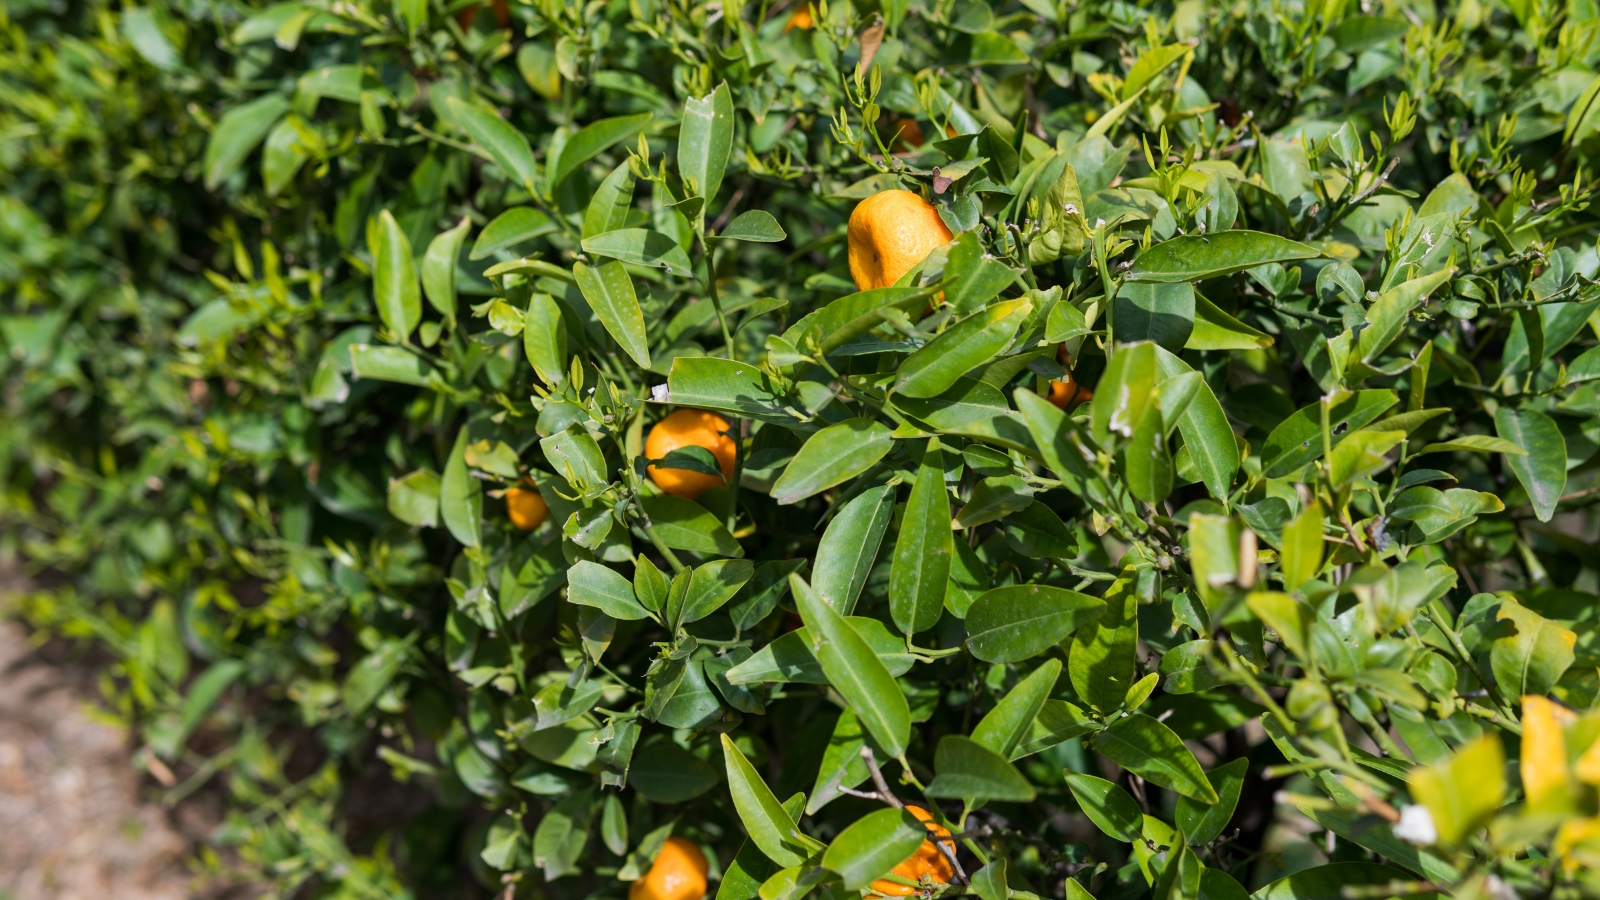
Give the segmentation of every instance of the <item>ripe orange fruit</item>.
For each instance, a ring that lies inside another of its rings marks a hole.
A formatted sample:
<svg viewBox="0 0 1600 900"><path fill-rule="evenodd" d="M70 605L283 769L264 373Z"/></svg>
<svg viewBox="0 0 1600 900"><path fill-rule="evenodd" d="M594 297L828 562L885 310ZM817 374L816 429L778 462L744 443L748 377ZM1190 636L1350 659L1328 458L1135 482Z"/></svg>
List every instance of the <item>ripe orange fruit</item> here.
<svg viewBox="0 0 1600 900"><path fill-rule="evenodd" d="M899 135L897 141L898 149L908 150L921 146L925 141L925 137L919 125L915 120L908 118L901 118L893 125L893 131L897 131Z"/></svg>
<svg viewBox="0 0 1600 900"><path fill-rule="evenodd" d="M724 418L708 411L696 409L680 409L665 417L652 428L645 441L645 456L650 459L661 459L675 449L690 446L698 446L709 450L718 461L723 479L699 471L650 466L648 472L654 483L666 493L692 500L704 490L732 482L736 457L736 443L726 433L731 426Z"/></svg>
<svg viewBox="0 0 1600 900"><path fill-rule="evenodd" d="M529 483L527 487L519 486L510 488L505 495L508 516L515 527L524 531L535 531L548 517L548 507L538 490Z"/></svg>
<svg viewBox="0 0 1600 900"><path fill-rule="evenodd" d="M953 876L953 869L949 861L932 841L926 839L914 854L891 869L892 873L912 881L921 881L925 876L931 881L937 883L948 883ZM872 884L870 890L881 896L892 897L905 897L916 893L916 889L885 879L877 879ZM905 810L924 823L931 821L933 817L924 808L908 805ZM936 824L933 829L938 836L947 837L951 832ZM940 840L953 853L955 849L954 841Z"/></svg>
<svg viewBox="0 0 1600 900"><path fill-rule="evenodd" d="M1066 379L1062 381L1052 381L1049 386L1048 401L1065 411L1074 404L1092 399L1092 391L1075 381L1070 371L1071 355L1063 344L1058 350L1057 356L1060 363L1069 369Z"/></svg>
<svg viewBox="0 0 1600 900"><path fill-rule="evenodd" d="M890 286L934 249L951 241L953 236L930 203L917 194L904 190L895 189L879 192L862 201L851 214L847 230L849 267L857 289L865 290Z"/></svg>
<svg viewBox="0 0 1600 900"><path fill-rule="evenodd" d="M629 900L700 900L706 892L708 865L702 851L693 843L678 836L667 839L650 870L644 877L634 881L629 890Z"/></svg>
<svg viewBox="0 0 1600 900"><path fill-rule="evenodd" d="M797 28L804 30L810 30L814 28L815 24L814 18L811 12L809 1L799 6L790 17L784 27L784 32Z"/></svg>

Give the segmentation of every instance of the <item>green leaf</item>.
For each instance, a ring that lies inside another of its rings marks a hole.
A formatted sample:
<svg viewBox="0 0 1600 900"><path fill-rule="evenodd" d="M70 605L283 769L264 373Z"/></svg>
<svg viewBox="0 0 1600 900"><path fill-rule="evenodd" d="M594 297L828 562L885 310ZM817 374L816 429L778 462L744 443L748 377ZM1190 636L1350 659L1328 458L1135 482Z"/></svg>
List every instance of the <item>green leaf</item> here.
<svg viewBox="0 0 1600 900"><path fill-rule="evenodd" d="M822 866L841 876L846 891L856 891L866 887L916 852L926 838L926 830L916 818L902 809L884 808L873 811L842 830L822 856Z"/></svg>
<svg viewBox="0 0 1600 900"><path fill-rule="evenodd" d="M779 867L766 857L753 841L746 840L740 847L735 857L725 870L713 900L758 900L760 886L779 872Z"/></svg>
<svg viewBox="0 0 1600 900"><path fill-rule="evenodd" d="M1149 341L1118 347L1101 377L1091 401L1090 416L1092 435L1101 446L1108 446L1115 436L1130 439L1152 400L1158 372L1156 351L1158 346Z"/></svg>
<svg viewBox="0 0 1600 900"><path fill-rule="evenodd" d="M1162 502L1172 490L1174 478L1174 466L1166 440L1162 412L1155 403L1147 406L1123 453L1123 470L1129 492L1137 499L1152 505Z"/></svg>
<svg viewBox="0 0 1600 900"><path fill-rule="evenodd" d="M1343 900L1343 889L1348 886L1377 886L1413 880L1414 876L1402 869L1377 863L1352 861L1331 863L1302 870L1272 882L1252 893L1249 900Z"/></svg>
<svg viewBox="0 0 1600 900"><path fill-rule="evenodd" d="M490 257L500 251L540 236L557 231L560 227L544 213L531 207L522 206L508 209L487 224L477 238L469 255L469 259L475 261Z"/></svg>
<svg viewBox="0 0 1600 900"><path fill-rule="evenodd" d="M579 560L570 567L567 574L568 590L567 600L575 604L597 608L616 619L626 621L649 618L649 614L636 598L632 586L624 576L607 566L585 560Z"/></svg>
<svg viewBox="0 0 1600 900"><path fill-rule="evenodd" d="M1209 804L1218 802L1218 796L1192 754L1177 735L1157 720L1141 713L1134 713L1116 721L1098 736L1095 746L1100 753L1123 768L1183 796Z"/></svg>
<svg viewBox="0 0 1600 900"><path fill-rule="evenodd" d="M897 393L914 398L930 398L944 393L965 373L987 361L1009 345L1022 322L1032 310L1032 303L1025 299L1000 302L954 325L902 362L898 370L894 389Z"/></svg>
<svg viewBox="0 0 1600 900"><path fill-rule="evenodd" d="M1403 491L1396 499L1390 510L1391 518L1400 521L1409 521L1415 526L1420 543L1438 543L1476 521L1479 515L1504 511L1503 501L1493 494L1458 488L1444 491L1425 486L1416 486Z"/></svg>
<svg viewBox="0 0 1600 900"><path fill-rule="evenodd" d="M353 344L349 348L352 374L357 378L366 378L427 387L430 383L433 370L429 364L410 350L400 347L381 345Z"/></svg>
<svg viewBox="0 0 1600 900"><path fill-rule="evenodd" d="M1108 713L1120 707L1137 674L1138 612L1137 571L1127 566L1104 594L1105 611L1100 617L1078 629L1073 637L1069 657L1069 672L1073 688L1081 699L1099 711Z"/></svg>
<svg viewBox="0 0 1600 900"><path fill-rule="evenodd" d="M860 475L872 467L887 454L893 444L890 429L874 419L853 418L818 431L807 440L772 486L770 494L780 505L792 504Z"/></svg>
<svg viewBox="0 0 1600 900"><path fill-rule="evenodd" d="M438 523L439 496L441 482L438 474L427 468L421 468L399 478L389 480L388 490L388 510L397 518L409 525L416 527L435 527Z"/></svg>
<svg viewBox="0 0 1600 900"><path fill-rule="evenodd" d="M1008 545L1017 552L1027 557L1064 559L1073 557L1077 551L1072 532L1054 511L1037 500L1027 506L1001 520L1001 527Z"/></svg>
<svg viewBox="0 0 1600 900"><path fill-rule="evenodd" d="M573 264L573 274L584 297L605 329L639 367L648 369L651 364L649 343L643 316L631 279L622 263L615 261L592 267L580 261Z"/></svg>
<svg viewBox="0 0 1600 900"><path fill-rule="evenodd" d="M451 115L464 132L485 151L505 175L530 193L535 193L537 165L527 137L493 112L464 101L458 97L449 97L446 102Z"/></svg>
<svg viewBox="0 0 1600 900"><path fill-rule="evenodd" d="M977 309L986 304L1017 279L1017 275L1009 266L987 253L976 232L968 231L961 234L943 248L934 250L935 254L943 252L945 261L937 279L945 282L945 301L959 313ZM934 256L925 264L925 271L932 271Z"/></svg>
<svg viewBox="0 0 1600 900"><path fill-rule="evenodd" d="M1324 516L1320 503L1313 501L1284 527L1282 533L1280 559L1280 571L1285 591L1296 591L1317 575L1321 568L1323 557L1323 541Z"/></svg>
<svg viewBox="0 0 1600 900"><path fill-rule="evenodd" d="M1272 234L1243 230L1227 230L1205 236L1183 235L1156 244L1139 255L1125 277L1126 281L1170 283L1200 281L1271 263L1280 263L1320 257L1321 252L1307 245Z"/></svg>
<svg viewBox="0 0 1600 900"><path fill-rule="evenodd" d="M1226 414L1209 385L1202 382L1178 419L1178 428L1191 462L1198 471L1201 480L1214 498L1225 500L1230 496L1232 483L1241 463L1239 446ZM1155 352L1159 376L1168 380L1193 370L1177 356L1159 348Z"/></svg>
<svg viewBox="0 0 1600 900"><path fill-rule="evenodd" d="M214 191L234 174L282 116L290 110L290 103L282 94L272 93L232 108L222 115L209 137L202 163L205 187L209 191Z"/></svg>
<svg viewBox="0 0 1600 900"><path fill-rule="evenodd" d="M587 238L626 227L632 204L635 182L629 161L624 160L609 174L595 190L585 211L581 234L581 238Z"/></svg>
<svg viewBox="0 0 1600 900"><path fill-rule="evenodd" d="M959 735L947 735L940 740L935 756L935 777L924 792L930 797L971 799L978 798L1000 801L1031 802L1037 797L1036 789L1006 758L969 738Z"/></svg>
<svg viewBox="0 0 1600 900"><path fill-rule="evenodd" d="M379 216L378 238L373 268L373 283L374 301L384 325L392 332L400 343L409 343L411 333L420 321L421 314L419 281L409 240L389 210L383 210Z"/></svg>
<svg viewBox="0 0 1600 900"><path fill-rule="evenodd" d="M735 116L731 91L724 81L705 97L688 99L685 103L680 129L677 161L680 174L687 180L692 179L696 189L690 193L703 197L709 202L715 199L719 190L732 146L735 127Z"/></svg>
<svg viewBox="0 0 1600 900"><path fill-rule="evenodd" d="M522 333L524 354L542 382L550 386L561 385L567 376L567 363L566 330L560 305L547 293L532 292L524 318L524 328Z"/></svg>
<svg viewBox="0 0 1600 900"><path fill-rule="evenodd" d="M996 588L981 595L969 610L965 622L968 634L967 646L976 658L990 663L1015 662L1032 657L1060 641L1078 628L1100 616L1106 607L1102 600L1069 590L1041 584L1024 584Z"/></svg>
<svg viewBox="0 0 1600 900"><path fill-rule="evenodd" d="M692 266L688 257L677 241L665 234L641 228L622 228L583 239L580 244L586 252L640 265L664 269L674 275L684 278L692 277Z"/></svg>
<svg viewBox="0 0 1600 900"><path fill-rule="evenodd" d="M482 491L480 482L469 474L465 460L468 432L466 426L462 426L446 463L440 486L440 506L441 516L447 529L465 547L479 547L482 510Z"/></svg>
<svg viewBox="0 0 1600 900"><path fill-rule="evenodd" d="M673 360L668 380L667 397L658 399L678 405L695 407L780 424L794 424L798 418L790 412L791 406L772 384L769 376L757 367L734 360L711 357L691 357L679 356Z"/></svg>
<svg viewBox="0 0 1600 900"><path fill-rule="evenodd" d="M930 288L889 287L873 289L843 296L820 309L801 318L783 333L782 338L792 346L803 349L813 341L823 353L828 353L880 325L891 312L911 314L924 307L934 291Z"/></svg>
<svg viewBox="0 0 1600 900"><path fill-rule="evenodd" d="M1068 770L1062 773L1080 808L1102 832L1122 842L1133 842L1139 839L1142 832L1143 816L1136 802L1126 791L1114 783L1097 777Z"/></svg>
<svg viewBox="0 0 1600 900"><path fill-rule="evenodd" d="M1217 307L1203 295L1195 294L1193 329L1184 345L1184 349L1197 350L1249 350L1270 347L1273 343L1272 337L1244 323Z"/></svg>
<svg viewBox="0 0 1600 900"><path fill-rule="evenodd" d="M1567 479L1567 452L1565 440L1560 430L1548 416L1532 409L1516 409L1503 405L1495 411L1495 425L1499 436L1524 451L1523 455L1506 455L1506 463L1526 491L1539 521L1548 522L1553 516L1565 488Z"/></svg>
<svg viewBox="0 0 1600 900"><path fill-rule="evenodd" d="M575 170L599 153L636 134L648 125L654 115L650 111L637 114L601 119L586 126L566 141L550 173L549 184L552 192Z"/></svg>
<svg viewBox="0 0 1600 900"><path fill-rule="evenodd" d="M423 290L430 303L440 313L450 319L454 318L457 304L456 271L461 247L471 226L470 219L463 217L457 226L439 234L430 243L422 261L421 278Z"/></svg>
<svg viewBox="0 0 1600 900"><path fill-rule="evenodd" d="M1010 758L1016 760L1040 752L1098 729L1100 724L1070 702L1052 699L1046 701L1032 725L1027 736L1013 751Z"/></svg>
<svg viewBox="0 0 1600 900"><path fill-rule="evenodd" d="M1332 831L1341 838L1367 849L1424 877L1442 884L1455 883L1461 876L1460 871L1440 857L1395 836L1388 822L1376 821L1356 810L1316 808L1298 801L1294 804L1299 811L1321 827Z"/></svg>
<svg viewBox="0 0 1600 900"><path fill-rule="evenodd" d="M1358 339L1357 354L1362 361L1372 363L1400 335L1413 310L1432 293L1449 281L1456 271L1452 266L1400 284L1383 292L1366 312L1368 327L1362 330Z"/></svg>
<svg viewBox="0 0 1600 900"><path fill-rule="evenodd" d="M893 555L889 587L891 616L897 627L908 637L933 627L942 613L951 564L952 538L949 494L945 484L943 457L938 439L933 437L928 443L903 516Z"/></svg>
<svg viewBox="0 0 1600 900"><path fill-rule="evenodd" d="M1130 281L1121 286L1114 301L1112 318L1114 322L1116 339L1123 342L1152 341L1164 349L1176 353L1184 349L1195 327L1196 299L1192 285L1186 282L1168 283L1143 283Z"/></svg>
<svg viewBox="0 0 1600 900"><path fill-rule="evenodd" d="M1240 758L1207 772L1206 777L1220 799L1214 804L1204 804L1184 795L1178 798L1175 811L1175 823L1192 845L1202 846L1216 839L1231 821L1242 790L1249 764L1249 759Z"/></svg>
<svg viewBox="0 0 1600 900"><path fill-rule="evenodd" d="M684 498L668 495L641 497L640 504L662 542L671 548L724 557L741 557L745 551L727 530L720 519L695 502Z"/></svg>
<svg viewBox="0 0 1600 900"><path fill-rule="evenodd" d="M1506 439L1487 435L1464 435L1447 441L1426 444L1416 451L1415 455L1437 452L1470 452L1501 453L1518 456L1526 456L1528 451Z"/></svg>
<svg viewBox="0 0 1600 900"><path fill-rule="evenodd" d="M811 648L829 682L856 713L863 726L889 757L902 758L910 737L910 710L904 694L872 648L841 615L813 592L798 575L790 575L791 589L803 621L810 632Z"/></svg>
<svg viewBox="0 0 1600 900"><path fill-rule="evenodd" d="M973 741L1009 759L1031 730L1034 722L1056 684L1061 668L1060 660L1049 659L1024 678L978 723L971 736Z"/></svg>
<svg viewBox="0 0 1600 900"><path fill-rule="evenodd" d="M763 682L785 682L819 684L829 683L811 649L812 640L810 630L803 626L781 636L729 671L728 680L735 685ZM872 649L891 676L898 677L911 669L916 660L906 651L904 638L891 632L885 624L876 619L849 615L845 620Z"/></svg>
<svg viewBox="0 0 1600 900"><path fill-rule="evenodd" d="M580 423L575 422L564 429L540 440L540 448L551 468L567 482L582 492L595 489L610 483L609 469L602 451L593 437Z"/></svg>
<svg viewBox="0 0 1600 900"><path fill-rule="evenodd" d="M1513 599L1506 599L1501 604L1495 620L1506 623L1504 636L1496 637L1491 646L1490 666L1496 681L1505 696L1546 695L1574 662L1577 636L1574 632L1528 609Z"/></svg>
<svg viewBox="0 0 1600 900"><path fill-rule="evenodd" d="M788 238L786 232L771 213L764 210L748 210L734 218L719 234L713 236L717 238L750 242L773 243L782 241Z"/></svg>
<svg viewBox="0 0 1600 900"><path fill-rule="evenodd" d="M1334 447L1329 459L1329 479L1336 489L1344 488L1358 479L1366 478L1389 467L1394 462L1385 455L1406 438L1404 431L1380 431L1362 430L1348 436Z"/></svg>
<svg viewBox="0 0 1600 900"><path fill-rule="evenodd" d="M1271 478L1285 477L1323 455L1321 401L1302 408L1278 424L1269 435L1261 450L1262 475ZM1361 429L1399 401L1397 395L1392 390L1362 390L1347 395L1328 409L1331 444L1335 446L1348 435Z"/></svg>
<svg viewBox="0 0 1600 900"><path fill-rule="evenodd" d="M346 710L352 715L359 716L365 713L387 688L404 663L415 641L417 632L402 639L385 639L364 658L352 667L343 686L342 697Z"/></svg>
<svg viewBox="0 0 1600 900"><path fill-rule="evenodd" d="M718 610L734 596L754 574L754 563L741 559L711 561L694 568L680 614L676 617L678 624L688 624L702 619Z"/></svg>
<svg viewBox="0 0 1600 900"><path fill-rule="evenodd" d="M828 524L818 546L812 568L812 585L815 592L844 616L851 613L876 559L891 518L895 503L895 487L881 486L863 492L845 504Z"/></svg>
<svg viewBox="0 0 1600 900"><path fill-rule="evenodd" d="M793 819L780 803L755 769L725 733L720 738L725 758L727 780L735 808L751 840L770 859L779 866L798 866L809 856L808 840L801 834Z"/></svg>

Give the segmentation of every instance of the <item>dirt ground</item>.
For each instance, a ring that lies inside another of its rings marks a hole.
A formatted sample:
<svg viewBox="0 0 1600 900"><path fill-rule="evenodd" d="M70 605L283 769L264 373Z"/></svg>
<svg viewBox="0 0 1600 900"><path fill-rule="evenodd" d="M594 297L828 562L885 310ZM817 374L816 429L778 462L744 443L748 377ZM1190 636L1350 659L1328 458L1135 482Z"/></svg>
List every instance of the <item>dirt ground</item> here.
<svg viewBox="0 0 1600 900"><path fill-rule="evenodd" d="M30 647L26 628L0 617L0 900L177 900L191 896L191 874L184 864L194 840L204 838L203 822L185 822L186 812L171 813L146 795L152 782L131 766L126 734L85 714L95 695L93 666L70 658L61 646Z"/></svg>

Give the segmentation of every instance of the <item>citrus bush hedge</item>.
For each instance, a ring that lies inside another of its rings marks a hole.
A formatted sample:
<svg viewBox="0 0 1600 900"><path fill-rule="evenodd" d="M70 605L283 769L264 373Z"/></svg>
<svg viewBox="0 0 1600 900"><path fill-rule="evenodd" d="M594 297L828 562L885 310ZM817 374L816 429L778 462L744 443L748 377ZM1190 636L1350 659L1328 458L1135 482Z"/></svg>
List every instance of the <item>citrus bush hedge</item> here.
<svg viewBox="0 0 1600 900"><path fill-rule="evenodd" d="M139 764L166 803L209 790L228 810L195 863L201 876L250 880L283 897L480 896L676 900L975 894L984 899L1575 897L1600 893L1600 615L1595 507L1600 439L1600 226L1588 207L1600 131L1600 13L1589 2L1164 2L712 3L429 0L111 4L8 4L0 60L0 278L5 298L4 553L35 579L18 608L38 629L108 651L103 711L129 727Z"/></svg>

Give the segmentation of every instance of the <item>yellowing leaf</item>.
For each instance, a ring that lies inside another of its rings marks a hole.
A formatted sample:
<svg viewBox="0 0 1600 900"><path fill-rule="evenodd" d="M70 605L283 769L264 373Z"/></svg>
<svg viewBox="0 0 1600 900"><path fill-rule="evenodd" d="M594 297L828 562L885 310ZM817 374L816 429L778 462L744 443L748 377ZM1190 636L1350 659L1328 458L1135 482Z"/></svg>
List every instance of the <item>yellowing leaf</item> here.
<svg viewBox="0 0 1600 900"><path fill-rule="evenodd" d="M1410 791L1414 799L1429 810L1438 834L1438 843L1448 845L1459 844L1494 815L1503 801L1506 789L1504 778L1504 756L1498 734L1488 733L1464 746L1451 757L1428 767L1420 767L1411 771Z"/></svg>
<svg viewBox="0 0 1600 900"><path fill-rule="evenodd" d="M1565 735L1565 726L1575 720L1574 713L1542 697L1528 694L1522 698L1521 778L1528 805L1533 809L1564 806L1569 793L1569 781Z"/></svg>

